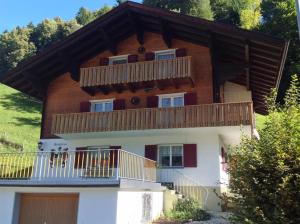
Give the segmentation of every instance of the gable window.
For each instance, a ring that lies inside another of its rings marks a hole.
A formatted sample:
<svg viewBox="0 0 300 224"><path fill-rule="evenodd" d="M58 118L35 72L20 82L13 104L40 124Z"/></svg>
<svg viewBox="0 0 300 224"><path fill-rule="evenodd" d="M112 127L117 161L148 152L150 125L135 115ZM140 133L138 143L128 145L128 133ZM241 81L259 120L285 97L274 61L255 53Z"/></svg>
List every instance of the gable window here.
<svg viewBox="0 0 300 224"><path fill-rule="evenodd" d="M159 95L159 107L179 107L184 106L184 93L177 93L175 94L169 94Z"/></svg>
<svg viewBox="0 0 300 224"><path fill-rule="evenodd" d="M183 145L159 145L158 148L158 156L159 166L162 167L183 167Z"/></svg>
<svg viewBox="0 0 300 224"><path fill-rule="evenodd" d="M169 50L156 51L155 54L155 60L163 60L172 59L176 58L176 50L174 49L171 49Z"/></svg>
<svg viewBox="0 0 300 224"><path fill-rule="evenodd" d="M123 55L119 56L109 57L109 65L125 64L128 63L128 55Z"/></svg>
<svg viewBox="0 0 300 224"><path fill-rule="evenodd" d="M103 100L91 101L91 112L106 112L113 111L113 99L108 99L110 100Z"/></svg>

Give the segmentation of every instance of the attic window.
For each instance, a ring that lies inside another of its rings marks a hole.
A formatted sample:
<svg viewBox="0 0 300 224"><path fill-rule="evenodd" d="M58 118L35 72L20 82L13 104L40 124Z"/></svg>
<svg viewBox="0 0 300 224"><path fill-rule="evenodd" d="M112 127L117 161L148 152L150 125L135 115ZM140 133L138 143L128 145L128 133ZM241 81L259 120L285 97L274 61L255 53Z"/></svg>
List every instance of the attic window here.
<svg viewBox="0 0 300 224"><path fill-rule="evenodd" d="M171 49L169 50L156 51L155 54L155 60L165 60L172 59L176 58L176 50L174 49Z"/></svg>
<svg viewBox="0 0 300 224"><path fill-rule="evenodd" d="M109 57L109 65L125 64L128 63L128 55L123 55L119 56Z"/></svg>

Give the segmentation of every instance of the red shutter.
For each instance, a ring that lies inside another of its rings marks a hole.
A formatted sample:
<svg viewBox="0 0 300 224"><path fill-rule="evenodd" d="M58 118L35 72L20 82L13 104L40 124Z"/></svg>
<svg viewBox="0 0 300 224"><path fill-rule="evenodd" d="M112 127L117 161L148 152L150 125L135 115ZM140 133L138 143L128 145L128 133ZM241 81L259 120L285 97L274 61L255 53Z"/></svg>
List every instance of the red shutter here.
<svg viewBox="0 0 300 224"><path fill-rule="evenodd" d="M187 49L181 48L180 48L176 50L176 57L185 57L187 55L186 50Z"/></svg>
<svg viewBox="0 0 300 224"><path fill-rule="evenodd" d="M91 105L89 101L84 101L86 102L81 102L80 105L80 112L90 112L91 110Z"/></svg>
<svg viewBox="0 0 300 224"><path fill-rule="evenodd" d="M99 66L107 66L109 63L109 58L100 58L99 64L101 65Z"/></svg>
<svg viewBox="0 0 300 224"><path fill-rule="evenodd" d="M77 150L75 151L77 151L75 155L75 159L74 168L85 168L86 164L86 159L87 153L83 151L87 149L86 147L79 147L75 149Z"/></svg>
<svg viewBox="0 0 300 224"><path fill-rule="evenodd" d="M145 157L152 160L157 161L157 145L145 145Z"/></svg>
<svg viewBox="0 0 300 224"><path fill-rule="evenodd" d="M197 167L197 145L195 144L184 144L184 167Z"/></svg>
<svg viewBox="0 0 300 224"><path fill-rule="evenodd" d="M138 55L134 54L130 55L128 57L128 63L133 63L138 61Z"/></svg>
<svg viewBox="0 0 300 224"><path fill-rule="evenodd" d="M157 96L148 96L147 99L147 108L154 108L158 107L158 105L159 97Z"/></svg>
<svg viewBox="0 0 300 224"><path fill-rule="evenodd" d="M117 167L118 163L118 150L116 149L121 149L121 146L110 146L110 149L114 149L115 150L111 150L110 153L110 167L113 167L113 164L115 168Z"/></svg>
<svg viewBox="0 0 300 224"><path fill-rule="evenodd" d="M153 52L146 52L145 55L145 61L151 61L155 59L155 53Z"/></svg>
<svg viewBox="0 0 300 224"><path fill-rule="evenodd" d="M113 101L113 110L124 110L125 108L125 99L117 99Z"/></svg>
<svg viewBox="0 0 300 224"><path fill-rule="evenodd" d="M197 103L197 94L194 92L190 92L192 93L186 93L184 96L184 101L185 105L196 105Z"/></svg>

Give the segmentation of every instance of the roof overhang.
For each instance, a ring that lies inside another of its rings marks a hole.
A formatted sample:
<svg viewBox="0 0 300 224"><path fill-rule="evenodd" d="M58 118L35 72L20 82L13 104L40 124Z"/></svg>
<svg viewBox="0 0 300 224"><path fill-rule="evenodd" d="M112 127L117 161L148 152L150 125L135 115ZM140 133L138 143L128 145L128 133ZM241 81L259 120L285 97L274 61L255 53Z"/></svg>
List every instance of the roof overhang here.
<svg viewBox="0 0 300 224"><path fill-rule="evenodd" d="M180 39L211 48L217 59L217 69L219 84L227 80L246 85L252 92L255 110L260 113L265 113L264 96L268 95L273 87L278 89L288 49L288 41L253 31L244 30L236 27L206 20L156 8L147 7L141 4L128 1L124 3L70 35L63 40L56 43L27 60L5 74L0 75L1 82L30 96L43 100L47 86L53 79L66 72L70 72L74 79L78 79L80 64L107 49L116 55L118 43L132 35L136 34L138 40L142 45L144 41L143 33L147 31L161 34L167 46L171 47L173 38ZM236 74L230 77L230 73ZM229 71L227 76L225 71Z"/></svg>

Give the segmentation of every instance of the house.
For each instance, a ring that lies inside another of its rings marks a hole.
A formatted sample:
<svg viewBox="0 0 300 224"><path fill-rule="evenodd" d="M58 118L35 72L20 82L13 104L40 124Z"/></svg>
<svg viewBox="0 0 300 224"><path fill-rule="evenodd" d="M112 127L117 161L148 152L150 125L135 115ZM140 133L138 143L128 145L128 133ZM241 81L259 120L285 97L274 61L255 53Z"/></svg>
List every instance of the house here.
<svg viewBox="0 0 300 224"><path fill-rule="evenodd" d="M255 133L255 112L265 114L264 96L279 85L288 47L287 41L259 33L159 9L132 2L126 2L57 43L28 60L1 77L1 82L43 102L43 111L39 149L29 153L0 154L0 219L2 224L17 223L76 223L80 224L103 223L108 224L147 223L159 216L168 200L165 186L175 189L178 194L196 199L205 210L220 210L220 201L213 192L225 192L228 181L226 154L229 146L239 143L241 132L249 136Z"/></svg>

